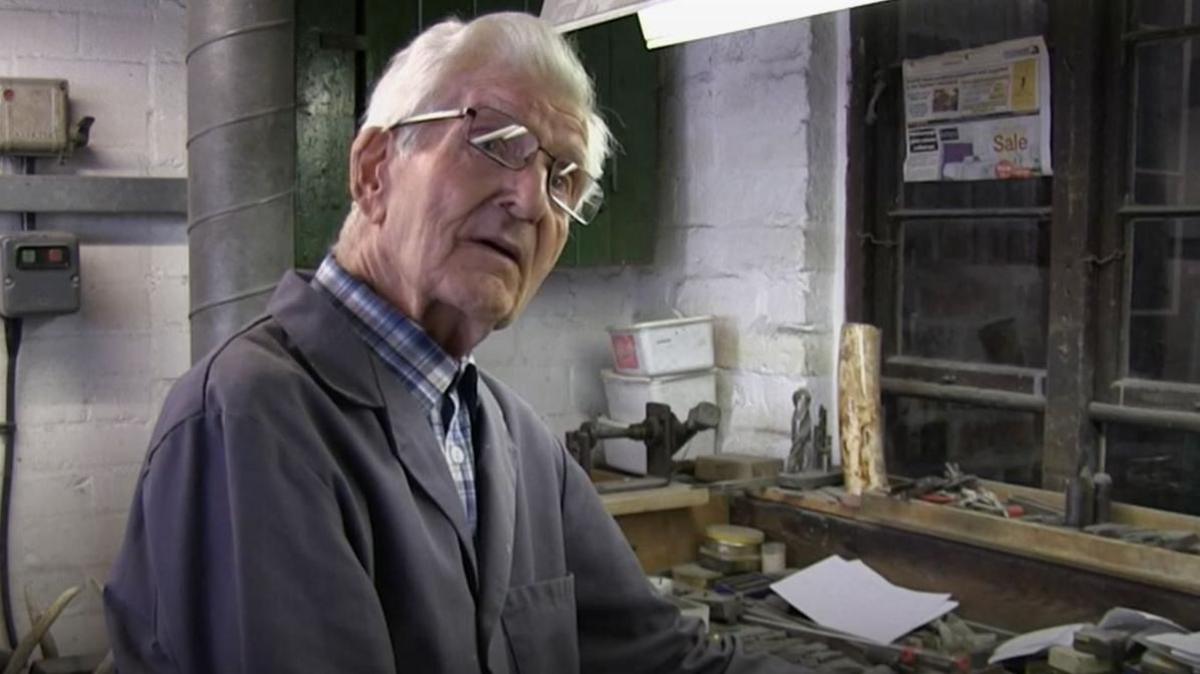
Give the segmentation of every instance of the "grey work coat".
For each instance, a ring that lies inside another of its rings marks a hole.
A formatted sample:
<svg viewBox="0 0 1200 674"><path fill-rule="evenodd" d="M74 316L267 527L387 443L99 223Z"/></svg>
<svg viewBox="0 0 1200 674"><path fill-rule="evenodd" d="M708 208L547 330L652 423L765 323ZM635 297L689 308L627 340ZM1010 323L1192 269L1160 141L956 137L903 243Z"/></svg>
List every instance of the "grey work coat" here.
<svg viewBox="0 0 1200 674"><path fill-rule="evenodd" d="M486 375L480 377L476 469L479 521L475 539L466 532L464 510L422 406L358 336L338 309L294 272L284 277L265 315L201 361L178 381L164 404L137 487L125 540L104 595L109 632L120 674L155 672L218 674L426 672L430 673L719 672L794 672L781 661L753 658L702 639L695 625L653 594L632 552L584 474L522 399Z"/></svg>

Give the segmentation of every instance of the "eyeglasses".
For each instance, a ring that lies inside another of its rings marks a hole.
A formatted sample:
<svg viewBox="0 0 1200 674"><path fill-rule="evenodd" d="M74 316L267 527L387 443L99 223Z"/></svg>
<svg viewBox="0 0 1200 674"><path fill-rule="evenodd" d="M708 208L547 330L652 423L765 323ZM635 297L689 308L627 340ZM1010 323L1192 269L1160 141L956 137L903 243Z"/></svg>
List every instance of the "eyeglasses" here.
<svg viewBox="0 0 1200 674"><path fill-rule="evenodd" d="M547 176L546 188L552 202L572 219L585 226L593 221L603 202L603 192L598 180L573 161L556 157L544 149L533 131L503 112L488 107L468 108L440 111L414 115L400 120L389 127L389 131L403 126L451 119L468 118L467 143L488 158L510 170L518 171L526 168L540 150L552 160Z"/></svg>

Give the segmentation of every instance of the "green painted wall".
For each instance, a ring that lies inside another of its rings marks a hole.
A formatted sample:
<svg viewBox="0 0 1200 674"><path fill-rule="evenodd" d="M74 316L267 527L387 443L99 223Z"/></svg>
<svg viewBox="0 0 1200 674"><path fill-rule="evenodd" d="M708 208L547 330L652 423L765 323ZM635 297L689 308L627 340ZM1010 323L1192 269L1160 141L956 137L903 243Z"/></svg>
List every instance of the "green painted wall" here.
<svg viewBox="0 0 1200 674"><path fill-rule="evenodd" d="M488 12L510 10L540 12L541 0L419 0L413 3L390 0L360 0L357 6L297 0L297 79L298 105L296 266L314 268L333 241L348 208L347 160L357 117L365 106L365 96L392 54L428 26L450 15L467 18ZM574 33L584 61L597 86L601 110L612 127L619 147L607 164L603 183L608 200L597 221L587 227L575 226L559 266L595 266L651 263L653 254L658 188L658 54L645 50L636 16Z"/></svg>

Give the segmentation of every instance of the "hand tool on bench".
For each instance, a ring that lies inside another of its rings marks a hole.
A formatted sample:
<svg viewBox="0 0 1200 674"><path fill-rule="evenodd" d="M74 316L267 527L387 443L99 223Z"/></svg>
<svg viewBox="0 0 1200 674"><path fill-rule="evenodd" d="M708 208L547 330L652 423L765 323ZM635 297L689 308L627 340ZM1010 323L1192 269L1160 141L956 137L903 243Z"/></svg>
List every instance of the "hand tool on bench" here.
<svg viewBox="0 0 1200 674"><path fill-rule="evenodd" d="M880 643L836 630L803 623L788 616L780 616L774 611L758 605L752 605L744 611L743 622L781 630L794 635L837 640L857 648L870 660L879 664L902 665L914 668L928 668L952 674L965 674L970 671L970 660L965 657L956 658L924 649Z"/></svg>

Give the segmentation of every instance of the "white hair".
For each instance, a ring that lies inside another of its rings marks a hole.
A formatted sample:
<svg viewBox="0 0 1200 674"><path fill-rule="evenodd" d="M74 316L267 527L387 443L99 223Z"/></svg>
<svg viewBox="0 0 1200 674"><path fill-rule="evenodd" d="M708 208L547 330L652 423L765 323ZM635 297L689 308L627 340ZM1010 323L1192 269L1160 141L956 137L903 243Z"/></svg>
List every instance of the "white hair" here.
<svg viewBox="0 0 1200 674"><path fill-rule="evenodd" d="M600 176L612 142L610 131L597 111L593 84L570 44L544 21L525 13L506 12L484 15L467 23L454 19L445 20L424 31L406 47L394 55L372 93L362 126L387 128L405 117L431 111L434 106L443 105L446 86L457 78L484 67L499 66L530 77L577 106L585 119L587 144L584 168L594 176ZM399 134L400 142L405 144L409 135Z"/></svg>

